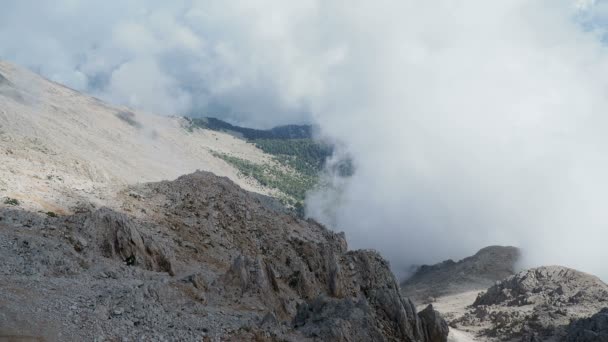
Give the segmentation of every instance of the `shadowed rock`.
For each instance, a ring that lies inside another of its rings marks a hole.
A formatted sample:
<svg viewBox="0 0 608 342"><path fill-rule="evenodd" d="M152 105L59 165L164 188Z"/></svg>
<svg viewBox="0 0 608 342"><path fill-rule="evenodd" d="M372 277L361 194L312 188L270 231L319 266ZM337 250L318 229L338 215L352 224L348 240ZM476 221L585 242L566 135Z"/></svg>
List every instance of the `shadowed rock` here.
<svg viewBox="0 0 608 342"><path fill-rule="evenodd" d="M567 335L564 339L565 342L604 342L608 341L608 308L601 309L601 311L589 318L577 320L571 323L567 331Z"/></svg>
<svg viewBox="0 0 608 342"><path fill-rule="evenodd" d="M418 313L418 317L419 316L422 323L422 328L424 336L426 341L437 342L442 342L446 341L446 336L448 335L449 329L447 323L441 316L433 307L432 305L428 305L425 309Z"/></svg>
<svg viewBox="0 0 608 342"><path fill-rule="evenodd" d="M485 289L496 282L515 274L515 265L521 253L516 247L502 246L489 246L480 250L474 255L456 262L452 260L447 260L437 264L420 266L413 275L401 284L404 295L409 296L419 303L430 303L429 298L453 294L476 289L480 290Z"/></svg>

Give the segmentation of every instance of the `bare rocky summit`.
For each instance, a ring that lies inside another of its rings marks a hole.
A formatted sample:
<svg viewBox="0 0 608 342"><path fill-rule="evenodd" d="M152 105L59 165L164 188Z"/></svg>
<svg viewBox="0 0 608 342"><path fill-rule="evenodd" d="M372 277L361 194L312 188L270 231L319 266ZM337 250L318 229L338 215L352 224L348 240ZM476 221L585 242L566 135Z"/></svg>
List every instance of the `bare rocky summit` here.
<svg viewBox="0 0 608 342"><path fill-rule="evenodd" d="M231 181L205 172L197 172L174 180L132 186L118 194L116 208L101 207L85 202L71 209L72 215L57 216L23 210L18 207L2 206L0 215L0 334L36 338L47 341L248 341L446 341L447 326L439 314L430 307L418 314L414 304L400 293L398 284L384 259L374 251L348 251L344 235L334 233L313 221L305 221L275 210L258 196L241 189Z"/></svg>
<svg viewBox="0 0 608 342"><path fill-rule="evenodd" d="M473 330L478 327L479 335L489 340L556 341L562 340L571 321L591 316L608 305L608 286L596 277L576 270L558 266L548 266L523 271L498 283L479 295L466 314L450 323L454 327ZM579 324L579 332L588 323L584 321ZM576 331L572 333L573 337L577 335Z"/></svg>
<svg viewBox="0 0 608 342"><path fill-rule="evenodd" d="M520 253L516 247L491 246L482 249L474 255L457 262L450 260L434 265L420 267L414 275L402 284L402 292L418 304L432 303L450 325L450 339L454 341L599 341L608 341L608 314L608 286L598 278L586 273L560 266L549 266L530 269L515 273L515 269Z"/></svg>

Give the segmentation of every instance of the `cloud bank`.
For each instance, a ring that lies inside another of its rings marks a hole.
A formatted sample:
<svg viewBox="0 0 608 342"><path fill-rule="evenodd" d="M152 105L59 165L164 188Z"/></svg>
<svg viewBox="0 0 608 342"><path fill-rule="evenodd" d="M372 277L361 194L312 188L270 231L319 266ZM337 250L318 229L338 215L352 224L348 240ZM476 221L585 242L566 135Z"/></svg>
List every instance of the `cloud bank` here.
<svg viewBox="0 0 608 342"><path fill-rule="evenodd" d="M315 77L306 66L304 56L295 55L298 41L286 41L292 36L284 37L281 26L285 16L296 16L300 9L307 10L306 0L300 5L274 10L272 2L220 1L201 1L179 0L175 1L143 0L93 2L68 0L46 1L23 0L4 2L0 17L0 58L7 59L28 67L53 80L92 94L108 101L166 115L182 114L219 116L232 121L253 126L267 127L279 124L312 121L299 87L308 86L307 77Z"/></svg>
<svg viewBox="0 0 608 342"><path fill-rule="evenodd" d="M317 122L326 136L343 142L347 153L354 157L357 171L348 181L328 174L333 187L310 195L308 214L347 232L352 248L376 248L391 260L395 272L403 272L410 265L463 257L488 244L515 244L525 249L525 266L558 263L608 277L603 261L608 257L608 213L604 203L608 188L608 119L608 56L603 29L608 8L604 2L555 0L494 2L480 0L458 1L300 1L296 3L270 0L244 1L109 1L96 5L67 0L50 2L19 1L0 14L0 56L33 68L51 78L110 100L161 113L202 112L257 126L303 121Z"/></svg>

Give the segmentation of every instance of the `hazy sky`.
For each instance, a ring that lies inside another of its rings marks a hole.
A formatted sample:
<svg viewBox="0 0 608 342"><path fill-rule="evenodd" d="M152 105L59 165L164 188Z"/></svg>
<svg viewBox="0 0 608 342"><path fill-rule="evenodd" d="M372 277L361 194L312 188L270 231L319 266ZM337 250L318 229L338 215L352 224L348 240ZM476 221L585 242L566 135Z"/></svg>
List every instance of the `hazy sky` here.
<svg viewBox="0 0 608 342"><path fill-rule="evenodd" d="M302 11L309 11L316 4L302 0L301 5L285 7L282 2L248 1L198 1L120 0L98 1L56 0L2 0L0 15L0 58L11 60L35 70L52 79L116 103L124 104L162 114L199 114L219 116L249 125L266 127L283 123L310 122L311 118L306 101L297 95L299 84L294 75L299 72L303 78L313 77L318 70L297 70L307 56L295 55L304 42L287 42L281 21Z"/></svg>
<svg viewBox="0 0 608 342"><path fill-rule="evenodd" d="M530 0L328 1L305 0L293 2L275 0L197 1L3 1L0 16L0 57L34 69L52 79L112 101L163 114L203 113L257 126L309 121L319 124L324 135L342 141L356 162L357 172L351 180L336 179L333 188L309 197L309 214L346 232L352 247L379 248L398 272L412 264L464 257L489 244L514 244L525 248L525 265L564 264L608 277L604 261L608 256L608 210L604 209L608 190L608 56L604 30L608 9L605 1Z"/></svg>

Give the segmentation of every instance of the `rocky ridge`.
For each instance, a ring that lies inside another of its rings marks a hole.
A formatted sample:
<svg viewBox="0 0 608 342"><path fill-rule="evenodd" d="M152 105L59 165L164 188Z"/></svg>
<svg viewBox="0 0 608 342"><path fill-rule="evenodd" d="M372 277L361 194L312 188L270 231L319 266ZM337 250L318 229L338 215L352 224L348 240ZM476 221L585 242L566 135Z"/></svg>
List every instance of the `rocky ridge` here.
<svg viewBox="0 0 608 342"><path fill-rule="evenodd" d="M497 281L502 280L511 275L515 274L516 264L521 253L516 247L504 246L489 246L480 250L474 255L456 262L450 259L434 265L421 265L412 276L401 283L402 292L418 303L428 303L433 302L435 298L461 292L486 289Z"/></svg>
<svg viewBox="0 0 608 342"><path fill-rule="evenodd" d="M315 340L354 341L446 341L447 324L431 306L418 314L414 304L400 294L399 287L385 260L374 251L348 251L344 235L334 233L313 221L306 221L274 210L257 196L241 189L231 181L205 172L197 172L171 181L132 186L117 195L117 208L97 207L89 203L73 209L74 214L62 216L47 215L5 206L0 211L0 253L4 262L0 266L0 333L36 337L50 341L94 340L99 341L229 340L288 341Z"/></svg>

